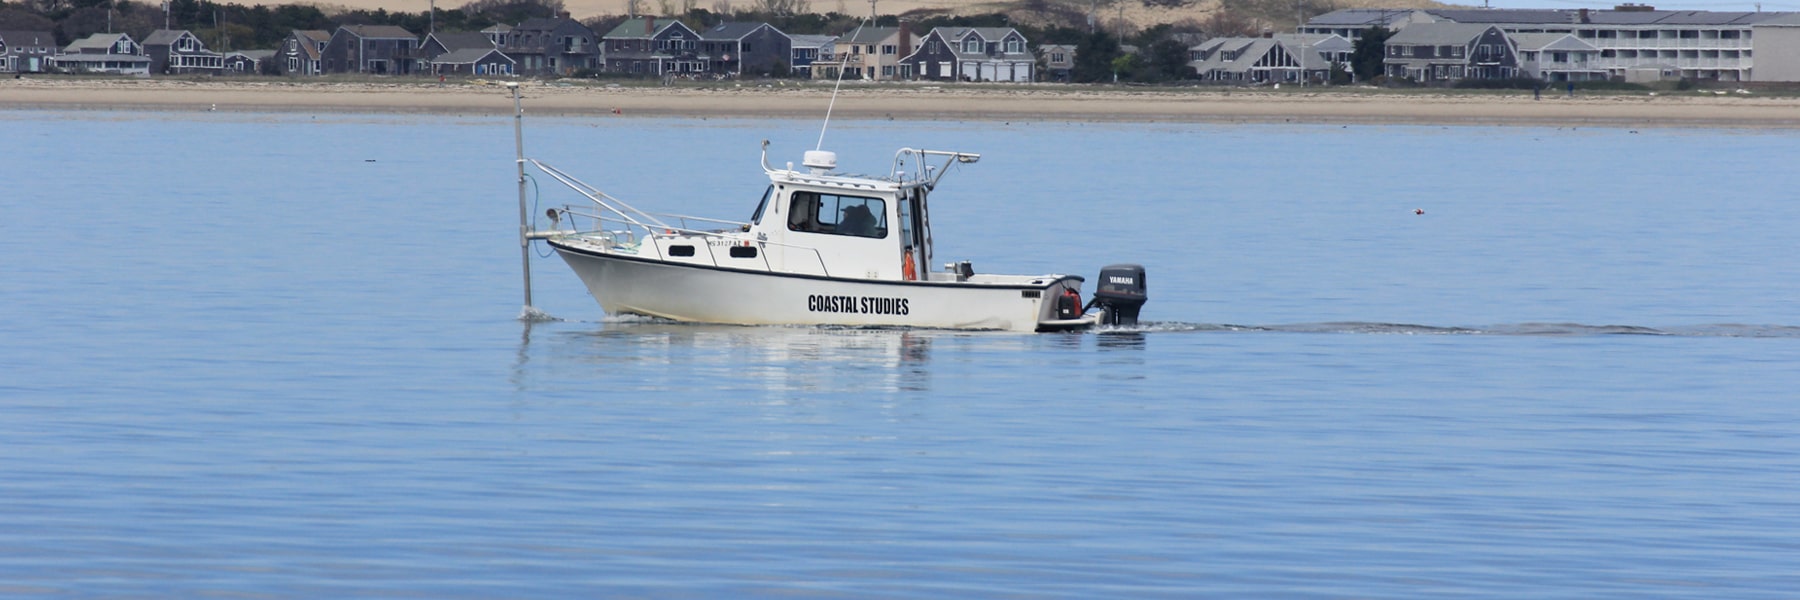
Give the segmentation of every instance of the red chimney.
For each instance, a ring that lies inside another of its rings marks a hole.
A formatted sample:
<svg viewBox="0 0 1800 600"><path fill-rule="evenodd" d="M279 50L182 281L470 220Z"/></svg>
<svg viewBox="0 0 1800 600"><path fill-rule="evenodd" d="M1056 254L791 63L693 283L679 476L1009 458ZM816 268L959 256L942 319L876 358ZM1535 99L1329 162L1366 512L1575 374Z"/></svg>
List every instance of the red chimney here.
<svg viewBox="0 0 1800 600"><path fill-rule="evenodd" d="M899 23L899 54L903 57L912 53L910 24L906 21L902 19Z"/></svg>
<svg viewBox="0 0 1800 600"><path fill-rule="evenodd" d="M654 34L654 27L655 17L647 17L645 20L645 35L649 36Z"/></svg>

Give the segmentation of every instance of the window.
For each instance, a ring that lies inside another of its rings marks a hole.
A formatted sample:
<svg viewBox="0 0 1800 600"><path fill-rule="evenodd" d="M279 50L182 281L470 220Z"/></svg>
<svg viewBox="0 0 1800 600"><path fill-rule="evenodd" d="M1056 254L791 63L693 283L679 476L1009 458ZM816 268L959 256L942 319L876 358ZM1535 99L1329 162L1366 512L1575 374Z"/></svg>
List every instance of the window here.
<svg viewBox="0 0 1800 600"><path fill-rule="evenodd" d="M1065 54L1060 52L1055 52L1051 54L1051 61L1057 63L1061 63L1066 61ZM1199 59L1205 59L1204 53L1201 53Z"/></svg>
<svg viewBox="0 0 1800 600"><path fill-rule="evenodd" d="M791 231L819 233L874 238L886 238L887 228L884 200L876 198L849 196L807 191L797 191L792 194L788 219L788 226Z"/></svg>
<svg viewBox="0 0 1800 600"><path fill-rule="evenodd" d="M1022 52L1022 42L1017 39L1009 39L1006 43L1006 52L1011 53L1017 53Z"/></svg>
<svg viewBox="0 0 1800 600"><path fill-rule="evenodd" d="M981 52L982 43L978 40L972 38L965 41L963 45L963 51L967 53L977 53Z"/></svg>
<svg viewBox="0 0 1800 600"><path fill-rule="evenodd" d="M886 65L882 67L882 75L885 76L891 77L895 75L895 67L892 65Z"/></svg>

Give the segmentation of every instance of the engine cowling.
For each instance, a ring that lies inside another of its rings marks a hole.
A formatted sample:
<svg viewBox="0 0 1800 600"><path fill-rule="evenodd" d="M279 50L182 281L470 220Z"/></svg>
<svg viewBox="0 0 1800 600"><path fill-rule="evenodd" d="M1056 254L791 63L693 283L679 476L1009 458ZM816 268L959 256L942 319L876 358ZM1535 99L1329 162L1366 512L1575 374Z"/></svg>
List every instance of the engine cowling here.
<svg viewBox="0 0 1800 600"><path fill-rule="evenodd" d="M1135 264L1114 264L1101 268L1092 303L1102 309L1101 324L1113 326L1136 326L1141 308L1147 301L1147 291L1146 272L1143 266Z"/></svg>

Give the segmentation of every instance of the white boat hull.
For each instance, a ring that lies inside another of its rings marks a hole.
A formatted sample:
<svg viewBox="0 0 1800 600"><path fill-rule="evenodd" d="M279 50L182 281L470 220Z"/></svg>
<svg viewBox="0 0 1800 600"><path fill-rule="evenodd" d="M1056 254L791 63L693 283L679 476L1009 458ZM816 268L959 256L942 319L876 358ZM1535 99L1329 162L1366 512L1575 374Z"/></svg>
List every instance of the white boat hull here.
<svg viewBox="0 0 1800 600"><path fill-rule="evenodd" d="M904 281L852 279L678 263L611 252L586 244L550 240L550 245L560 254L607 313L643 315L680 321L752 325L814 325L879 326L1020 331L1025 332L1091 326L1093 317L1056 320L1053 301L1065 287L1079 291L1080 277L1052 275L1004 282Z"/></svg>

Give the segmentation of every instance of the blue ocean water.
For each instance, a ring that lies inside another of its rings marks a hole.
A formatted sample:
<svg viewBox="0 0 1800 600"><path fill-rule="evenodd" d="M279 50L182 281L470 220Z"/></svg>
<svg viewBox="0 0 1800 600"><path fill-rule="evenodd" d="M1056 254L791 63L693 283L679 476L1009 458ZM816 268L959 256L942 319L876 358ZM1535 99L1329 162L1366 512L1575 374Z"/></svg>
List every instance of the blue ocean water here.
<svg viewBox="0 0 1800 600"><path fill-rule="evenodd" d="M1100 335L702 326L606 318L556 258L534 260L537 306L561 320L522 323L510 119L491 117L127 113L0 112L5 210L0 241L0 596L197 597L1359 597L1783 598L1800 586L1800 446L1793 389L1800 388L1800 277L1789 167L1800 137L1789 131L1497 127L839 122L824 138L851 171L882 172L899 145L983 152L982 162L950 172L932 203L939 257L996 272L1093 272L1108 262L1142 262L1150 272L1149 327ZM648 209L747 217L764 185L755 154L763 138L781 163L817 142L816 122L534 117L525 133L529 153ZM579 199L544 186L538 209Z"/></svg>

